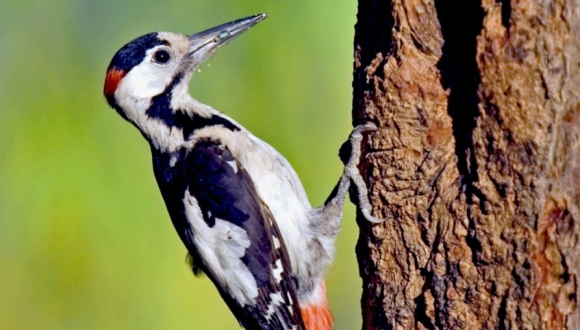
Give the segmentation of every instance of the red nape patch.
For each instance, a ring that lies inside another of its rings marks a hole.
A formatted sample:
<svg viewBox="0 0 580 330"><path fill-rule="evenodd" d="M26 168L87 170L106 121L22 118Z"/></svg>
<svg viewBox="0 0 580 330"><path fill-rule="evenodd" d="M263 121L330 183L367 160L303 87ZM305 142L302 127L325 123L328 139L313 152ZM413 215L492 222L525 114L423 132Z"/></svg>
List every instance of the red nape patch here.
<svg viewBox="0 0 580 330"><path fill-rule="evenodd" d="M306 330L332 330L333 326L333 319L332 314L329 308L326 296L326 289L323 281L318 288L318 294L320 298L318 302L310 304L301 303L300 310L302 315Z"/></svg>
<svg viewBox="0 0 580 330"><path fill-rule="evenodd" d="M105 81L104 90L104 95L107 97L112 97L117 89L118 85L125 75L125 71L121 70L122 69L111 68L107 73Z"/></svg>

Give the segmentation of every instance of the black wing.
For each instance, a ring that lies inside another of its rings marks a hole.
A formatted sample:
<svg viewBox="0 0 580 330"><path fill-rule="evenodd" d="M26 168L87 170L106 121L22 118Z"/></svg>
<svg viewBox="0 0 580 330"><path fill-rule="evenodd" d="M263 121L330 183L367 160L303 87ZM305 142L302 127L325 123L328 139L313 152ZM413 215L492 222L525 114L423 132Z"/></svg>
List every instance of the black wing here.
<svg viewBox="0 0 580 330"><path fill-rule="evenodd" d="M300 329L304 327L295 293L296 289L292 279L290 262L282 239L270 210L260 199L252 180L246 170L220 141L212 139L201 139L189 150L185 150L173 155L174 166L164 169L156 168L156 174L163 195L174 224L193 259L194 269L198 268L208 275L240 323L248 329ZM235 284L228 282L239 280L230 276L238 277L242 282L250 276L256 287L249 291L258 295L243 302L248 296L248 291L240 293Z"/></svg>

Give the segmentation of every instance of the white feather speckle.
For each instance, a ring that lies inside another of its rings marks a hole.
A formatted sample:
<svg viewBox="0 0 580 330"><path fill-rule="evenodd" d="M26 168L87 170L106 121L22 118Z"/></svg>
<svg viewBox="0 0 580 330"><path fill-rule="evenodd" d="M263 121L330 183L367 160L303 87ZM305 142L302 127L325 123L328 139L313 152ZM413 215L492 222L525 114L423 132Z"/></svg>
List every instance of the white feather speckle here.
<svg viewBox="0 0 580 330"><path fill-rule="evenodd" d="M281 292L276 292L278 293L270 293L270 299L271 301L268 307L268 309L266 313L266 319L270 319L272 315L276 312L276 307L280 305L284 301Z"/></svg>
<svg viewBox="0 0 580 330"><path fill-rule="evenodd" d="M177 161L177 157L174 155L172 157L171 155L170 161L169 163L170 167L174 167Z"/></svg>
<svg viewBox="0 0 580 330"><path fill-rule="evenodd" d="M235 160L231 160L233 161L227 161L227 163L234 171L234 173L238 173L238 168Z"/></svg>
<svg viewBox="0 0 580 330"><path fill-rule="evenodd" d="M281 259L277 259L275 265L275 266L273 269L273 273L274 277L279 284L282 280L282 273L284 270L282 264Z"/></svg>
<svg viewBox="0 0 580 330"><path fill-rule="evenodd" d="M273 242L274 242L275 249L279 249L281 247L280 240L279 241L278 237L274 236L271 238L273 238Z"/></svg>

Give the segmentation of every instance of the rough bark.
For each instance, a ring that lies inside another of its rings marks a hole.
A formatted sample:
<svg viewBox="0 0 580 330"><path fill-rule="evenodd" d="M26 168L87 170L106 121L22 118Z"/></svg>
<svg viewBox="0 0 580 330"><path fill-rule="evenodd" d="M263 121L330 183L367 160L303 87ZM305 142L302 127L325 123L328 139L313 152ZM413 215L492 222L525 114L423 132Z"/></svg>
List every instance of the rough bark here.
<svg viewBox="0 0 580 330"><path fill-rule="evenodd" d="M579 235L580 165L580 2L575 0L483 0L479 1L401 0L359 0L358 19L355 29L355 52L353 117L355 124L374 121L381 129L369 136L361 171L368 179L374 215L388 219L383 225L372 225L359 216L360 234L357 250L363 286L362 309L365 329L580 329L580 311L577 304L580 263Z"/></svg>

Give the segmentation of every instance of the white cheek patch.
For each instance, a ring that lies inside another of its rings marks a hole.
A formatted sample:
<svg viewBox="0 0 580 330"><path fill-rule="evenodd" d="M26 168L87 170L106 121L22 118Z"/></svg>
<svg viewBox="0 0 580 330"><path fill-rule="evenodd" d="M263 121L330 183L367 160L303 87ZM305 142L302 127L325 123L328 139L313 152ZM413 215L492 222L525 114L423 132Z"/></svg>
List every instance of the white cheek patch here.
<svg viewBox="0 0 580 330"><path fill-rule="evenodd" d="M258 290L256 282L252 274L248 268L241 260L251 243L246 231L228 221L216 219L214 227L209 227L203 218L202 213L195 198L186 191L183 201L187 218L193 233L193 241L205 265L224 289L242 305L254 304L258 295Z"/></svg>
<svg viewBox="0 0 580 330"><path fill-rule="evenodd" d="M173 78L174 70L170 67L163 68L156 66L148 60L149 56L148 55L144 61L130 70L121 81L118 86L117 90L115 94L118 99L125 96L129 96L138 99L148 99L163 92L170 83Z"/></svg>

